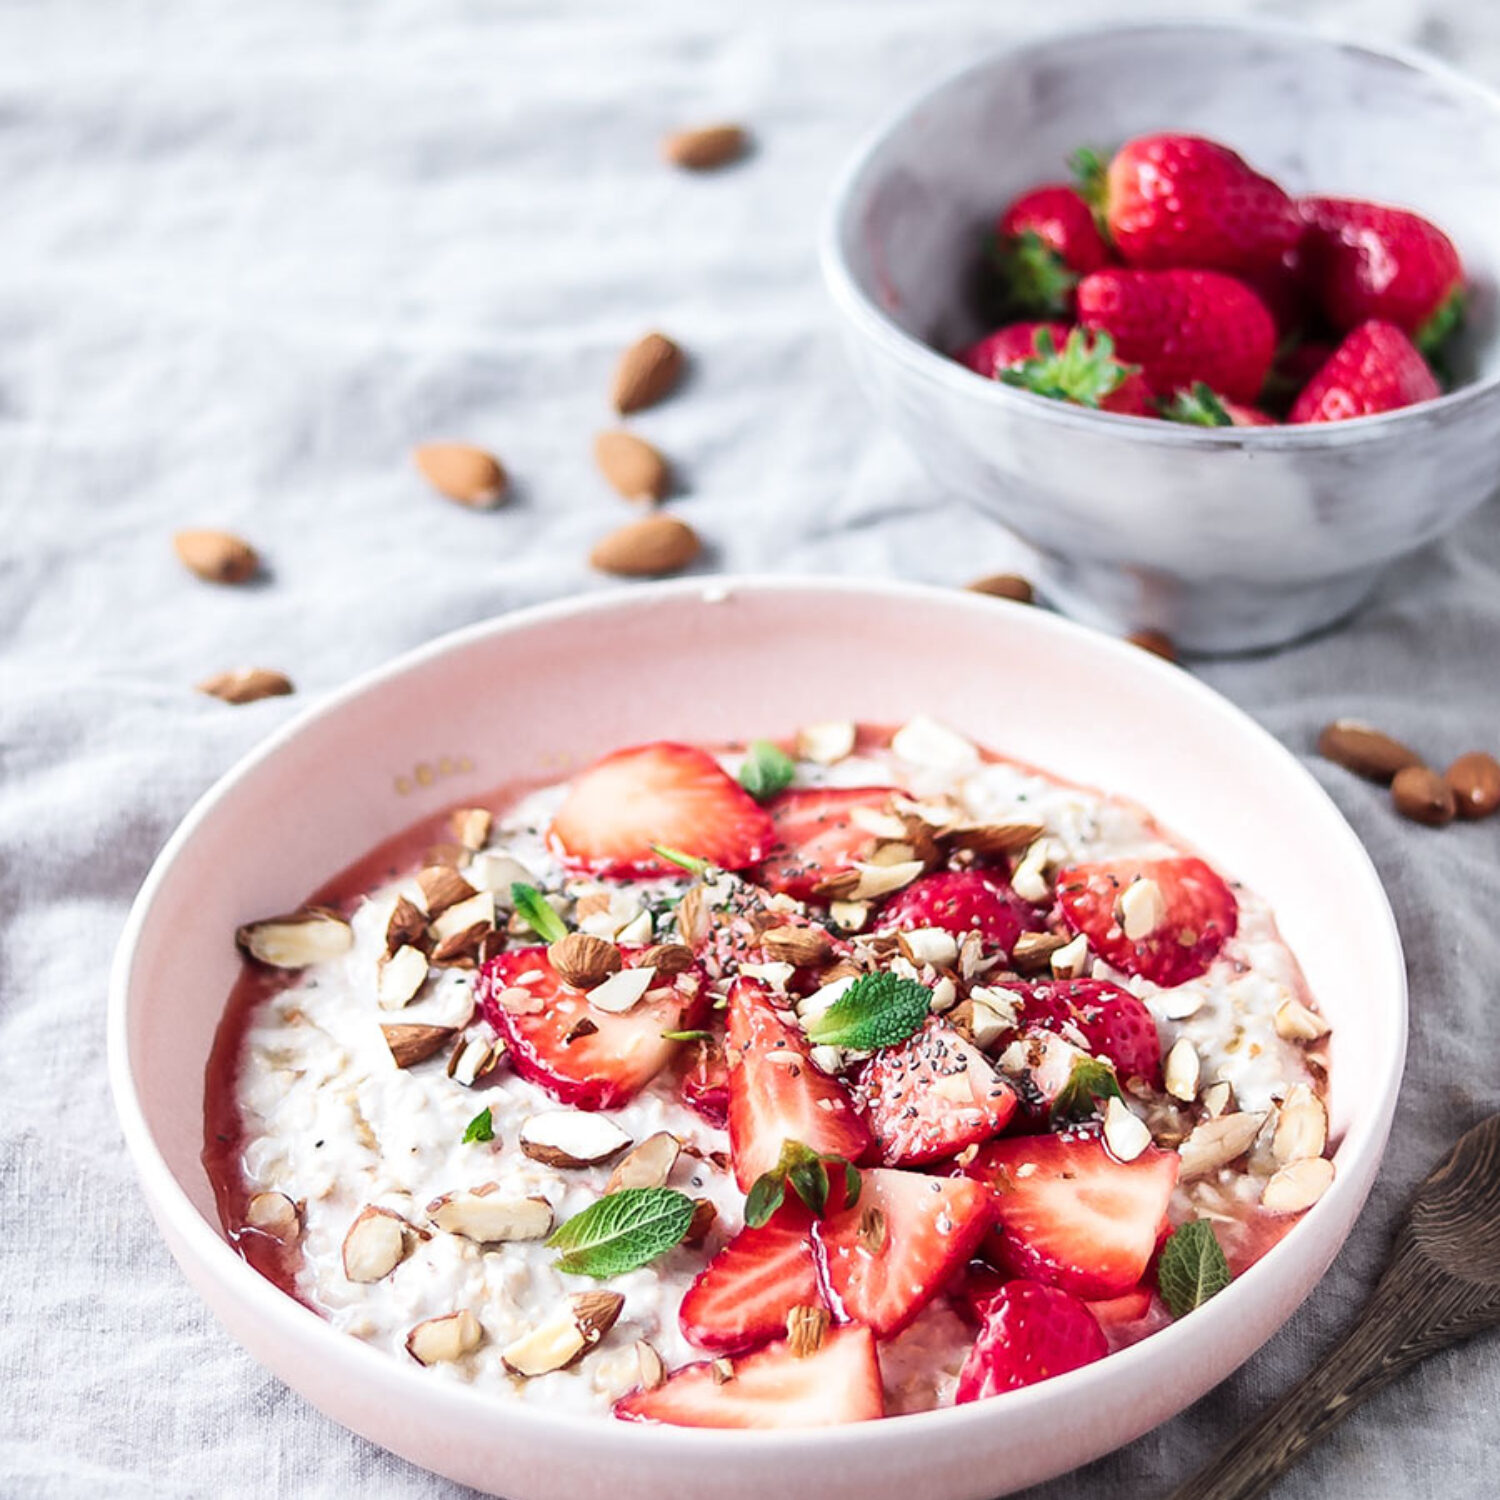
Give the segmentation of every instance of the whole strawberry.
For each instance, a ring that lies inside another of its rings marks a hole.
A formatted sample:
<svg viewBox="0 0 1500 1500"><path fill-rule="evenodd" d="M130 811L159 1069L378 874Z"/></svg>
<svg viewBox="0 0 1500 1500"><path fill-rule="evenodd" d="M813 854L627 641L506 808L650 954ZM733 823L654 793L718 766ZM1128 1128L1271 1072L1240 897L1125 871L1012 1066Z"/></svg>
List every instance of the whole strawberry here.
<svg viewBox="0 0 1500 1500"><path fill-rule="evenodd" d="M1118 360L1109 334L1093 334L1058 323L1021 323L997 331L961 353L960 360L977 371L1001 382L1073 404L1125 415L1154 416L1149 390L1137 367Z"/></svg>
<svg viewBox="0 0 1500 1500"><path fill-rule="evenodd" d="M1145 270L1106 268L1082 280L1077 291L1079 323L1111 335L1118 358L1140 366L1151 393L1165 398L1200 381L1231 401L1253 405L1259 394L1274 355L1276 335L1273 319L1257 296L1241 282L1219 272L1191 270Z"/></svg>
<svg viewBox="0 0 1500 1500"><path fill-rule="evenodd" d="M1001 304L1006 314L1016 317L1065 317L1071 315L1078 278L1109 263L1111 257L1092 210L1079 191L1068 184L1046 184L1023 193L1008 206L996 223L993 259L1001 284Z"/></svg>
<svg viewBox="0 0 1500 1500"><path fill-rule="evenodd" d="M1246 274L1275 268L1300 239L1305 226L1293 200L1272 180L1259 174L1234 151L1207 138L1177 133L1161 133L1135 138L1121 147L1104 170L1090 152L1074 158L1085 179L1085 193L1101 211L1116 249L1128 264L1143 268L1198 268Z"/></svg>
<svg viewBox="0 0 1500 1500"><path fill-rule="evenodd" d="M1290 411L1290 423L1330 422L1393 410L1441 396L1441 388L1419 350L1397 325L1373 319L1352 330L1301 392Z"/></svg>
<svg viewBox="0 0 1500 1500"><path fill-rule="evenodd" d="M1252 426L1275 425L1275 418L1258 408L1223 399L1203 382L1195 382L1191 388L1178 390L1170 401L1160 403L1160 412L1164 419L1181 424L1209 427Z"/></svg>
<svg viewBox="0 0 1500 1500"><path fill-rule="evenodd" d="M1464 273L1453 242L1435 225L1413 212L1366 201L1325 197L1307 197L1299 205L1308 225L1305 244L1308 278L1324 314L1340 332L1373 319L1391 323L1406 332L1424 352L1431 353L1455 327L1463 311Z"/></svg>

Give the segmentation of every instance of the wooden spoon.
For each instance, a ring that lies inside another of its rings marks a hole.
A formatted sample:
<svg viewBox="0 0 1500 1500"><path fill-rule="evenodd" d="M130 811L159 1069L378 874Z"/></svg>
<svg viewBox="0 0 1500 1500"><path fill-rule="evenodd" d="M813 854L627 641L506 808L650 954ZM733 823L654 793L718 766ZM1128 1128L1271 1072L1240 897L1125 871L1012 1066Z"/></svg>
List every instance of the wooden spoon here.
<svg viewBox="0 0 1500 1500"><path fill-rule="evenodd" d="M1500 1115L1494 1115L1467 1132L1417 1191L1407 1221L1397 1235L1391 1260L1357 1325L1314 1371L1192 1479L1171 1494L1170 1500L1255 1500L1309 1447L1348 1415L1362 1400L1384 1387L1402 1371L1440 1349L1500 1323Z"/></svg>

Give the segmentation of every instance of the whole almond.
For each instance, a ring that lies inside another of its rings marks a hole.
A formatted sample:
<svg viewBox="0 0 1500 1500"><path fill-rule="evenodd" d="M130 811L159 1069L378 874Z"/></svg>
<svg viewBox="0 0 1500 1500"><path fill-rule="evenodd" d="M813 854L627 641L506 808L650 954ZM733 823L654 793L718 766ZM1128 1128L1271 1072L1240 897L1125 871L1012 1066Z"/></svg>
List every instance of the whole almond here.
<svg viewBox="0 0 1500 1500"><path fill-rule="evenodd" d="M447 497L470 508L486 509L496 507L504 497L507 486L507 475L499 460L487 451L470 445L443 442L418 445L413 451L413 459L418 469L434 488Z"/></svg>
<svg viewBox="0 0 1500 1500"><path fill-rule="evenodd" d="M664 137L661 143L661 151L665 160L674 165L691 170L711 170L731 163L743 155L748 143L747 133L742 127L727 122L675 131Z"/></svg>
<svg viewBox="0 0 1500 1500"><path fill-rule="evenodd" d="M665 458L652 444L628 431L612 430L597 434L594 444L594 454L597 465L604 477L618 493L630 500L661 501L669 493L671 482L670 468Z"/></svg>
<svg viewBox="0 0 1500 1500"><path fill-rule="evenodd" d="M627 525L611 533L596 544L590 555L590 563L598 570L615 575L648 577L671 573L684 568L696 558L701 546L698 536L691 527L677 518L663 515L654 515Z"/></svg>
<svg viewBox="0 0 1500 1500"><path fill-rule="evenodd" d="M293 684L284 674L265 668L240 668L215 674L197 684L197 690L232 704L241 705L269 697L294 693Z"/></svg>
<svg viewBox="0 0 1500 1500"><path fill-rule="evenodd" d="M1378 730L1354 720L1337 720L1327 725L1318 736L1317 748L1320 755L1363 777L1381 784L1389 784L1402 769L1422 766L1421 756L1407 746Z"/></svg>
<svg viewBox="0 0 1500 1500"><path fill-rule="evenodd" d="M1127 642L1151 653L1169 662L1175 663L1179 657L1176 648L1170 637L1160 630L1145 628L1130 633L1126 638Z"/></svg>
<svg viewBox="0 0 1500 1500"><path fill-rule="evenodd" d="M622 958L618 947L608 940L582 932L574 931L551 943L547 949L549 963L565 983L580 989L591 989L622 969Z"/></svg>
<svg viewBox="0 0 1500 1500"><path fill-rule="evenodd" d="M183 530L174 535L173 544L179 559L198 577L207 581L228 584L239 584L253 578L259 569L259 556L251 545L234 534L212 530Z"/></svg>
<svg viewBox="0 0 1500 1500"><path fill-rule="evenodd" d="M967 590L1026 604L1034 603L1034 588L1028 579L1016 574L997 574L979 578L966 585Z"/></svg>
<svg viewBox="0 0 1500 1500"><path fill-rule="evenodd" d="M625 415L650 407L664 398L679 382L685 367L685 357L677 344L659 332L651 332L629 347L621 357L615 373L611 399L616 412Z"/></svg>
<svg viewBox="0 0 1500 1500"><path fill-rule="evenodd" d="M1425 766L1407 766L1396 773L1391 784L1392 798L1397 811L1406 818L1430 826L1443 826L1455 817L1456 803L1454 792L1442 775Z"/></svg>
<svg viewBox="0 0 1500 1500"><path fill-rule="evenodd" d="M1458 817L1468 820L1486 818L1500 809L1500 761L1486 752L1474 751L1460 756L1446 771L1446 780L1454 794Z"/></svg>

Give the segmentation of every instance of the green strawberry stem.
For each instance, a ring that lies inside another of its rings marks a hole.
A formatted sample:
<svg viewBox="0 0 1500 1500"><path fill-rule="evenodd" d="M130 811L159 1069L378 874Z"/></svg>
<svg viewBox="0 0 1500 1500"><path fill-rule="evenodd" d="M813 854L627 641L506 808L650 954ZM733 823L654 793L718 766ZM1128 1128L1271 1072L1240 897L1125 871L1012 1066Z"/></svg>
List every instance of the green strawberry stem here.
<svg viewBox="0 0 1500 1500"><path fill-rule="evenodd" d="M1114 357L1114 343L1108 332L1075 328L1071 330L1061 352L1056 349L1050 330L1039 331L1035 344L1037 354L997 373L1000 381L1038 394L1095 409L1140 368L1122 363Z"/></svg>
<svg viewBox="0 0 1500 1500"><path fill-rule="evenodd" d="M1466 313L1466 300L1463 285L1454 286L1424 323L1417 330L1413 343L1431 362L1441 347L1462 324Z"/></svg>
<svg viewBox="0 0 1500 1500"><path fill-rule="evenodd" d="M991 258L1001 281L1002 319L1023 318L1049 319L1067 316L1079 277L1068 269L1061 256L1032 229L994 240Z"/></svg>
<svg viewBox="0 0 1500 1500"><path fill-rule="evenodd" d="M1097 151L1088 147L1078 147L1068 159L1078 191L1092 209L1101 235L1109 242L1110 238L1107 220L1107 163Z"/></svg>
<svg viewBox="0 0 1500 1500"><path fill-rule="evenodd" d="M1170 400L1159 401L1158 408L1163 418L1177 423L1210 427L1224 427L1233 425L1232 419L1219 397L1205 382L1194 382L1190 389L1178 389Z"/></svg>

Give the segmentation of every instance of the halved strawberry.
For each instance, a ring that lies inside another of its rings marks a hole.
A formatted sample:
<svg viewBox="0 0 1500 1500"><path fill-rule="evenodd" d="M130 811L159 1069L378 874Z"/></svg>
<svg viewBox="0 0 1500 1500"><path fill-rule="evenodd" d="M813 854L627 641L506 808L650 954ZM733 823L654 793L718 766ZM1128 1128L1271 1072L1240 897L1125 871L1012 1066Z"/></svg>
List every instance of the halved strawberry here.
<svg viewBox="0 0 1500 1500"><path fill-rule="evenodd" d="M753 798L703 749L671 742L659 742L613 752L579 775L549 829L548 842L570 867L624 879L682 872L653 851L653 844L693 855L725 870L740 870L762 859L773 841L770 819Z"/></svg>
<svg viewBox="0 0 1500 1500"><path fill-rule="evenodd" d="M868 786L852 788L811 788L786 790L766 805L774 830L774 844L754 878L760 884L803 900L812 899L816 886L830 877L852 868L856 861L867 860L878 844L877 836L853 820L854 810L862 808L874 812L886 812L897 788Z"/></svg>
<svg viewBox="0 0 1500 1500"><path fill-rule="evenodd" d="M746 1192L760 1176L776 1167L785 1142L798 1142L820 1155L836 1155L855 1162L869 1150L870 1134L841 1083L812 1064L806 1034L778 1016L763 985L741 978L731 988L728 1007L729 1079L728 1129L736 1181Z"/></svg>
<svg viewBox="0 0 1500 1500"><path fill-rule="evenodd" d="M728 1064L722 1047L717 1040L704 1038L691 1043L690 1059L679 1078L678 1091L682 1101L717 1128L725 1128L728 1118Z"/></svg>
<svg viewBox="0 0 1500 1500"><path fill-rule="evenodd" d="M969 869L938 871L922 876L894 894L880 911L879 926L882 932L937 927L960 937L977 930L987 950L998 949L1009 955L1019 934L1040 924L1033 910L1013 892L1004 877L994 870Z"/></svg>
<svg viewBox="0 0 1500 1500"><path fill-rule="evenodd" d="M624 1420L696 1427L777 1429L834 1425L880 1418L884 1415L883 1387L873 1336L867 1328L853 1326L826 1330L819 1349L799 1358L784 1339L734 1361L732 1378L724 1380L709 1361L682 1367L657 1389L632 1391L616 1403L613 1414Z"/></svg>
<svg viewBox="0 0 1500 1500"><path fill-rule="evenodd" d="M1086 1299L1118 1297L1139 1283L1156 1248L1159 1232L1177 1179L1180 1161L1177 1153L1150 1147L1129 1163L1113 1158L1098 1135L1072 1134L1017 1137L990 1142L965 1171L991 1188L997 1217L996 1230L985 1244L1000 1265L1014 1275L1036 1278Z"/></svg>
<svg viewBox="0 0 1500 1500"><path fill-rule="evenodd" d="M1136 1077L1159 1089L1161 1082L1161 1045L1154 1017L1143 1001L1117 985L1105 980L1082 979L1067 981L1008 982L1005 987L1023 996L1018 1015L1022 1028L1037 1027L1067 1035L1070 1027L1082 1034L1090 1053L1108 1058L1121 1082Z"/></svg>
<svg viewBox="0 0 1500 1500"><path fill-rule="evenodd" d="M1064 1291L1030 1280L1009 1280L985 1304L983 1326L961 1370L955 1398L956 1405L1013 1390L1062 1374L1104 1357L1109 1351L1105 1335L1086 1304Z"/></svg>
<svg viewBox="0 0 1500 1500"><path fill-rule="evenodd" d="M1111 1352L1135 1343L1163 1324L1168 1315L1156 1305L1150 1288L1142 1286L1115 1298L1092 1301L1086 1304L1104 1333Z"/></svg>
<svg viewBox="0 0 1500 1500"><path fill-rule="evenodd" d="M1227 884L1201 859L1181 856L1154 860L1119 860L1082 864L1062 870L1055 881L1059 902L1070 928L1086 935L1094 951L1116 968L1168 988L1202 975L1237 927L1237 903ZM1124 930L1121 900L1135 881L1154 881L1162 916L1145 935L1132 939Z"/></svg>
<svg viewBox="0 0 1500 1500"><path fill-rule="evenodd" d="M795 1305L825 1306L810 1236L812 1213L791 1194L769 1221L759 1228L745 1227L702 1270L683 1297L678 1318L684 1336L697 1347L716 1352L736 1352L785 1336L787 1315Z"/></svg>
<svg viewBox="0 0 1500 1500"><path fill-rule="evenodd" d="M829 1300L836 1313L869 1327L879 1338L887 1338L904 1327L961 1272L994 1218L990 1195L981 1184L961 1177L942 1178L884 1168L862 1172L858 1202L812 1226Z"/></svg>
<svg viewBox="0 0 1500 1500"><path fill-rule="evenodd" d="M969 1145L986 1141L1002 1131L1016 1108L1016 1094L996 1072L983 1053L940 1017L932 1017L906 1042L877 1052L861 1071L856 1087L881 1161L888 1166L912 1166L951 1157Z"/></svg>
<svg viewBox="0 0 1500 1500"><path fill-rule="evenodd" d="M665 1039L661 1033L693 1027L706 999L706 989L696 968L668 978L625 1013L611 1013L591 1006L585 993L566 984L550 964L546 947L532 947L505 951L483 964L476 985L476 1000L486 1019L506 1040L514 1069L567 1105L586 1110L613 1109L626 1103L670 1061L682 1043ZM626 967L634 967L644 949L622 949Z"/></svg>

